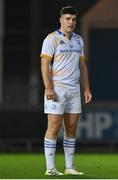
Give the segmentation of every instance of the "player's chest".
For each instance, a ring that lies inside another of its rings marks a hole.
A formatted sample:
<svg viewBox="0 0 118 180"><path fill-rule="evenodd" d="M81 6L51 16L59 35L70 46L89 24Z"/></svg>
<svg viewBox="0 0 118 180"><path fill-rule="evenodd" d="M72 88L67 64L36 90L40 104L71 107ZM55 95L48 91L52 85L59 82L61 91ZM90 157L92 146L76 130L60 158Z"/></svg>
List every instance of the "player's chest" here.
<svg viewBox="0 0 118 180"><path fill-rule="evenodd" d="M62 39L62 40L59 41L57 46L56 47L56 53L61 54L66 53L67 54L78 53L78 55L81 51L81 45L77 42L79 41L74 40L66 41Z"/></svg>

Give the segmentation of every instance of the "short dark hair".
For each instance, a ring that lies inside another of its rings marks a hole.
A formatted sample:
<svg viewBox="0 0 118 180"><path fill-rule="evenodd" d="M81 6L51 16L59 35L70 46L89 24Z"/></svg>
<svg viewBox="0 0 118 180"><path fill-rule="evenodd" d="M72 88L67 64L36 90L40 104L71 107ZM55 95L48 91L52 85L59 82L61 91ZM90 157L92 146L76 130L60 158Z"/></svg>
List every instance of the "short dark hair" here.
<svg viewBox="0 0 118 180"><path fill-rule="evenodd" d="M65 14L69 14L78 16L78 12L77 11L74 7L70 6L65 6L67 7L63 7L60 12L60 16L64 15Z"/></svg>

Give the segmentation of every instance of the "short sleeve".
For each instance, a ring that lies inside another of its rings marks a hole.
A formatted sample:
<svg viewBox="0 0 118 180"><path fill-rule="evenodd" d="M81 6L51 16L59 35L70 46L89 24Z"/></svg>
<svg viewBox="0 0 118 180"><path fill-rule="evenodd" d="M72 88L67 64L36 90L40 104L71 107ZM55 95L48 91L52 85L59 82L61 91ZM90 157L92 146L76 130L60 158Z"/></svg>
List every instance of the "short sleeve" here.
<svg viewBox="0 0 118 180"><path fill-rule="evenodd" d="M53 41L51 37L48 36L44 39L41 51L40 57L44 57L50 60L51 60L54 54L54 52L55 50Z"/></svg>
<svg viewBox="0 0 118 180"><path fill-rule="evenodd" d="M84 43L82 37L81 40L81 55L79 55L84 57Z"/></svg>

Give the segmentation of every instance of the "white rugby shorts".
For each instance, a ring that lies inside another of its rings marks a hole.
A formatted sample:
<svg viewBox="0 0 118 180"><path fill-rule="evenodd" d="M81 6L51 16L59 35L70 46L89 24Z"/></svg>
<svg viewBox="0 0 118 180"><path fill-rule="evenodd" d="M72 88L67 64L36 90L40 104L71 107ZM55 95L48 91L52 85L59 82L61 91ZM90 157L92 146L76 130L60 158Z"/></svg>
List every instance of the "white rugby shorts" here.
<svg viewBox="0 0 118 180"><path fill-rule="evenodd" d="M80 113L82 112L81 105L81 100L80 89L79 92L75 93L75 91L73 94L72 90L68 90L70 89L63 87L65 86L56 86L55 85L54 90L57 96L57 99L55 100L47 100L46 96L44 96L44 113L49 114L56 114L73 113Z"/></svg>

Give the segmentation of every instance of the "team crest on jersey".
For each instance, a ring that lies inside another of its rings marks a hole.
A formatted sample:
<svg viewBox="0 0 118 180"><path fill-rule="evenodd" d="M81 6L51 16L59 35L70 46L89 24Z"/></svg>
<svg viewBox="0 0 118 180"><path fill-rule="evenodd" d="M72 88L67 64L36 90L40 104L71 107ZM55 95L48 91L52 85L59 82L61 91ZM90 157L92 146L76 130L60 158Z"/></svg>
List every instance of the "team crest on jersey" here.
<svg viewBox="0 0 118 180"><path fill-rule="evenodd" d="M70 48L73 48L73 45L70 45Z"/></svg>
<svg viewBox="0 0 118 180"><path fill-rule="evenodd" d="M81 45L81 43L77 38L76 42L80 47Z"/></svg>

